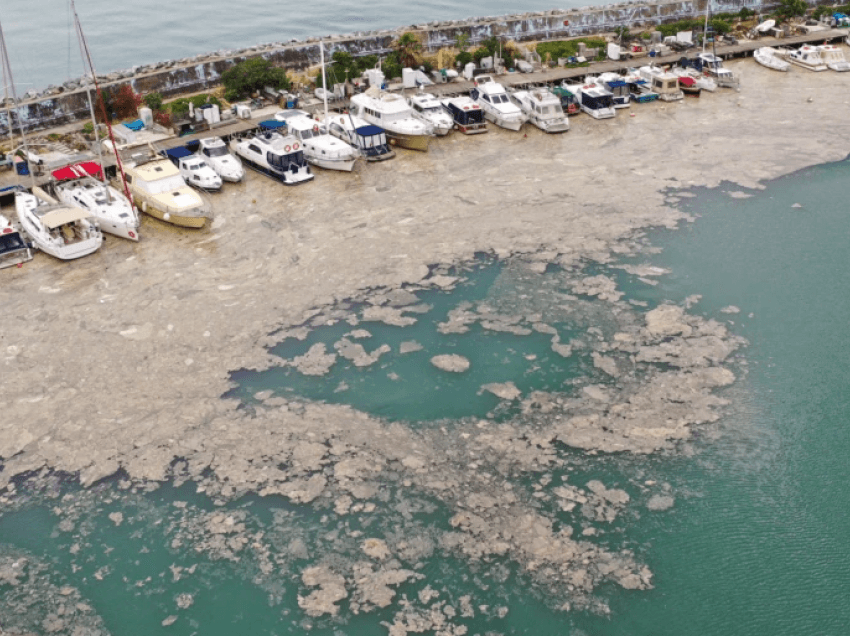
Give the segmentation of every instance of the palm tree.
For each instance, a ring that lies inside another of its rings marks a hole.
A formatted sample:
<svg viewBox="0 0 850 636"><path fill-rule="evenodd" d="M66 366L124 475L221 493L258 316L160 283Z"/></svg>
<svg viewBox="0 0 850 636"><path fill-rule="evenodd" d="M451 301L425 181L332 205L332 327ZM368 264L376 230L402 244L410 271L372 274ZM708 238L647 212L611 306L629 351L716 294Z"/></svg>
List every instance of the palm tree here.
<svg viewBox="0 0 850 636"><path fill-rule="evenodd" d="M402 67L414 67L418 65L420 61L420 53L422 49L422 44L413 33L409 32L403 34L394 42L393 47L397 52L399 61Z"/></svg>

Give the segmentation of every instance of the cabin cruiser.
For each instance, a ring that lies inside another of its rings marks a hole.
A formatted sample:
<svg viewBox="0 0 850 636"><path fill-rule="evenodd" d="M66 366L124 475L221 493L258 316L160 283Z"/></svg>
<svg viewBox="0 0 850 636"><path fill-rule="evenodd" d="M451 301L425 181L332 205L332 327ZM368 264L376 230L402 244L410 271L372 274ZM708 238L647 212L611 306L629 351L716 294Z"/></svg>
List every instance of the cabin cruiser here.
<svg viewBox="0 0 850 636"><path fill-rule="evenodd" d="M562 109L560 99L546 88L535 88L530 90L518 90L510 93L510 98L521 110L531 123L547 133L565 132L569 130L569 122Z"/></svg>
<svg viewBox="0 0 850 636"><path fill-rule="evenodd" d="M694 83L697 88L713 93L717 90L718 86L713 78L698 71L695 68L682 66L675 66L670 69L670 72L680 78L688 77L694 80Z"/></svg>
<svg viewBox="0 0 850 636"><path fill-rule="evenodd" d="M343 140L330 135L325 125L313 119L303 110L290 109L275 113L275 119L286 124L288 133L300 141L306 160L311 164L327 169L346 171L352 171L360 154L356 149Z"/></svg>
<svg viewBox="0 0 850 636"><path fill-rule="evenodd" d="M163 150L161 154L171 160L176 167L187 184L204 191L220 191L222 184L222 179L202 158L184 146Z"/></svg>
<svg viewBox="0 0 850 636"><path fill-rule="evenodd" d="M240 182L244 177L244 170L240 161L231 154L225 142L217 136L199 139L197 152L205 161L220 177L223 181L232 182Z"/></svg>
<svg viewBox="0 0 850 636"><path fill-rule="evenodd" d="M353 146L369 162L382 161L395 157L396 153L389 145L385 131L381 128L373 125L351 114L335 114L327 116L322 125L327 127L329 134Z"/></svg>
<svg viewBox="0 0 850 636"><path fill-rule="evenodd" d="M721 87L737 88L739 85L739 81L730 70L723 67L721 58L711 53L702 53L697 57L698 70L710 76Z"/></svg>
<svg viewBox="0 0 850 636"><path fill-rule="evenodd" d="M91 254L99 249L103 242L103 236L94 217L85 209L58 202L41 189L36 186L31 193L21 189L15 193L15 205L19 221L22 227L38 249L62 260L71 260Z"/></svg>
<svg viewBox="0 0 850 636"><path fill-rule="evenodd" d="M624 78L628 85L630 96L630 101L640 103L645 103L657 100L659 95L652 90L651 84L641 77L636 69L629 69L628 73Z"/></svg>
<svg viewBox="0 0 850 636"><path fill-rule="evenodd" d="M52 192L61 202L86 209L96 218L101 231L134 241L139 241L140 218L135 208L123 193L110 185L99 180L103 174L101 166L94 162L83 162L51 172L54 181L51 187Z"/></svg>
<svg viewBox="0 0 850 636"><path fill-rule="evenodd" d="M611 72L602 73L593 80L598 85L612 93L615 108L626 108L630 106L630 94L628 84L621 75Z"/></svg>
<svg viewBox="0 0 850 636"><path fill-rule="evenodd" d="M850 71L850 65L845 58L842 49L834 45L828 44L817 46L819 50L822 60L829 69L839 72L843 72Z"/></svg>
<svg viewBox="0 0 850 636"><path fill-rule="evenodd" d="M455 127L465 135L487 133L487 124L485 120L484 113L480 106L476 103L468 96L448 97L440 102L443 108L449 115L452 119Z"/></svg>
<svg viewBox="0 0 850 636"><path fill-rule="evenodd" d="M661 101L675 101L683 99L684 95L679 84L679 77L671 73L667 72L656 66L644 66L639 69L640 76L650 83L652 91L657 93Z"/></svg>
<svg viewBox="0 0 850 636"><path fill-rule="evenodd" d="M231 146L239 157L252 168L287 185L293 185L312 180L314 176L309 169L300 140L291 134L283 134L278 131L285 131L286 123L275 120L268 120L260 123L260 132L251 137L231 141Z"/></svg>
<svg viewBox="0 0 850 636"><path fill-rule="evenodd" d="M364 92L351 97L351 107L355 115L371 124L383 128L391 144L414 150L427 151L430 138L433 136L433 127L414 117L413 110L401 95L383 91L374 86Z"/></svg>
<svg viewBox="0 0 850 636"><path fill-rule="evenodd" d="M144 213L177 226L200 229L211 216L209 208L199 194L188 187L176 166L169 159L159 156L140 160L134 164L129 164L124 167L126 181L134 202ZM113 185L118 185L117 181L113 181Z"/></svg>
<svg viewBox="0 0 850 636"><path fill-rule="evenodd" d="M491 121L498 126L511 130L518 131L527 118L520 108L510 100L505 88L488 75L482 75L476 78L476 87L472 89L470 96L481 108L484 112L485 118Z"/></svg>
<svg viewBox="0 0 850 636"><path fill-rule="evenodd" d="M787 60L791 63L813 71L824 71L828 69L821 56L818 46L805 45L798 49L787 53Z"/></svg>
<svg viewBox="0 0 850 636"><path fill-rule="evenodd" d="M763 66L778 71L787 72L790 67L790 63L782 59L775 48L771 47L762 47L755 50L753 56L756 61Z"/></svg>
<svg viewBox="0 0 850 636"><path fill-rule="evenodd" d="M445 112L437 98L428 93L421 92L407 98L408 103L413 110L413 116L427 124L432 126L435 134L438 136L445 136L453 129L453 121L451 116Z"/></svg>
<svg viewBox="0 0 850 636"><path fill-rule="evenodd" d="M21 230L13 224L11 219L0 213L0 269L22 264L33 259L32 247ZM7 198L14 200L16 192L24 189L18 185L0 188L0 199Z"/></svg>
<svg viewBox="0 0 850 636"><path fill-rule="evenodd" d="M592 82L581 85L569 85L566 88L576 95L581 109L595 119L605 119L615 117L615 108L612 93Z"/></svg>

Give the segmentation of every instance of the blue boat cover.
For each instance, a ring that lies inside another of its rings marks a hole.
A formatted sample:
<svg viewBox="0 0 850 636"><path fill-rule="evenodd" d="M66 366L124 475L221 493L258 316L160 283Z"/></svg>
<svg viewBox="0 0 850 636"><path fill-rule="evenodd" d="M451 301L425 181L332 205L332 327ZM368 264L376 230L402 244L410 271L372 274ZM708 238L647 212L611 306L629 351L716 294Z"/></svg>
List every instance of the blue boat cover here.
<svg viewBox="0 0 850 636"><path fill-rule="evenodd" d="M380 134L385 133L383 129L377 126L373 125L365 125L367 126L362 126L356 129L357 134L364 136L371 136Z"/></svg>
<svg viewBox="0 0 850 636"><path fill-rule="evenodd" d="M627 82L620 80L614 80L616 81L612 81L606 82L606 84L609 88L613 88L625 86L627 85Z"/></svg>
<svg viewBox="0 0 850 636"><path fill-rule="evenodd" d="M170 149L164 151L164 154L170 158L178 159L192 155L193 153L189 151L186 147L178 147Z"/></svg>
<svg viewBox="0 0 850 636"><path fill-rule="evenodd" d="M266 130L276 130L282 128L284 128L288 125L284 122L275 120L267 120L260 122L259 127Z"/></svg>
<svg viewBox="0 0 850 636"><path fill-rule="evenodd" d="M144 122L140 119L135 120L135 121L124 124L126 127L135 132L141 131L144 127Z"/></svg>

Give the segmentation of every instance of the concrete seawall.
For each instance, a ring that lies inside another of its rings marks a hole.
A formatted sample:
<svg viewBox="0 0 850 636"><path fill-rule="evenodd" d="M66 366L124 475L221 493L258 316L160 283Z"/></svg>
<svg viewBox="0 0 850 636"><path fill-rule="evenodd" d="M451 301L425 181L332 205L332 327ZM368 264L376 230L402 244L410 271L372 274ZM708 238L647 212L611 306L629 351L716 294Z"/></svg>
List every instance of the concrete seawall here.
<svg viewBox="0 0 850 636"><path fill-rule="evenodd" d="M416 31L428 52L455 45L458 35L468 34L471 47L492 36L518 41L552 40L611 31L619 25L637 29L704 15L709 1L713 13L736 12L745 7L759 11L775 6L777 2L756 0L660 0L655 2L636 2L568 10L558 10L507 16L427 23L393 30L355 33L323 39L327 53L346 51L354 55L381 54L390 51L392 42L405 31ZM319 38L263 45L235 51L220 51L195 57L149 65L101 76L102 86L116 87L128 83L139 93L159 92L167 97L209 89L219 85L222 73L235 64L253 57L263 57L289 70L300 71L319 63ZM15 111L28 131L58 126L89 117L86 80L77 80L37 93L30 90ZM0 134L8 134L8 119L5 109L0 115Z"/></svg>

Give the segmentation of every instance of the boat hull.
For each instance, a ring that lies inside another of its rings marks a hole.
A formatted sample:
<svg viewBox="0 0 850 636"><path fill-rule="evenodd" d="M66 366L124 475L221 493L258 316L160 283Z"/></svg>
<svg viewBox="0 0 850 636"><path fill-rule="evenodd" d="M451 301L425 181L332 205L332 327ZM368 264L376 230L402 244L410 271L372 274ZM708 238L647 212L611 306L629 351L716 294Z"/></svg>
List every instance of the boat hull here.
<svg viewBox="0 0 850 636"><path fill-rule="evenodd" d="M524 123L524 119L507 119L497 115L489 111L485 111L485 118L487 119L499 127L514 131L519 131Z"/></svg>
<svg viewBox="0 0 850 636"><path fill-rule="evenodd" d="M256 171L261 173L286 185L296 185L310 181L314 178L314 175L306 171L301 174L294 175L290 172L281 173L276 171L272 171L264 166L258 164L246 157L242 156L241 158L244 164Z"/></svg>
<svg viewBox="0 0 850 636"><path fill-rule="evenodd" d="M701 88L696 86L688 87L683 86L681 89L682 93L686 96L698 98L700 97L702 90Z"/></svg>
<svg viewBox="0 0 850 636"><path fill-rule="evenodd" d="M3 229L0 235L0 269L16 266L33 259L32 251L27 244L22 235L8 227ZM20 244L22 246L15 248L5 241L12 241L16 244Z"/></svg>
<svg viewBox="0 0 850 636"><path fill-rule="evenodd" d="M467 135L480 134L488 132L487 124L483 122L482 123L468 124L469 125L455 124L456 128L462 133Z"/></svg>
<svg viewBox="0 0 850 636"><path fill-rule="evenodd" d="M162 221L181 227L196 229L203 228L206 223L207 217L167 212L145 202L134 198L134 200L138 206L145 214Z"/></svg>
<svg viewBox="0 0 850 636"><path fill-rule="evenodd" d="M595 119L606 119L615 117L615 109L613 108L594 109L583 107L582 108L583 111Z"/></svg>
<svg viewBox="0 0 850 636"><path fill-rule="evenodd" d="M529 119L530 122L544 132L548 134L552 134L566 132L569 130L569 124L565 117L563 121L555 122L549 122L546 120L538 120L534 118Z"/></svg>
<svg viewBox="0 0 850 636"><path fill-rule="evenodd" d="M102 235L79 241L59 247L53 244L41 242L35 237L34 242L38 249L60 260L74 260L91 254L95 252L101 247L103 240Z"/></svg>
<svg viewBox="0 0 850 636"><path fill-rule="evenodd" d="M122 225L101 217L96 217L102 232L108 233L115 236L133 241L139 241L138 226L136 225Z"/></svg>
<svg viewBox="0 0 850 636"><path fill-rule="evenodd" d="M356 158L348 159L341 159L337 160L331 159L325 159L306 156L308 163L324 169L348 172L351 172L354 168L356 164Z"/></svg>
<svg viewBox="0 0 850 636"><path fill-rule="evenodd" d="M424 152L428 150L430 136L426 135L408 135L386 131L389 142L393 145L412 150L422 151Z"/></svg>

